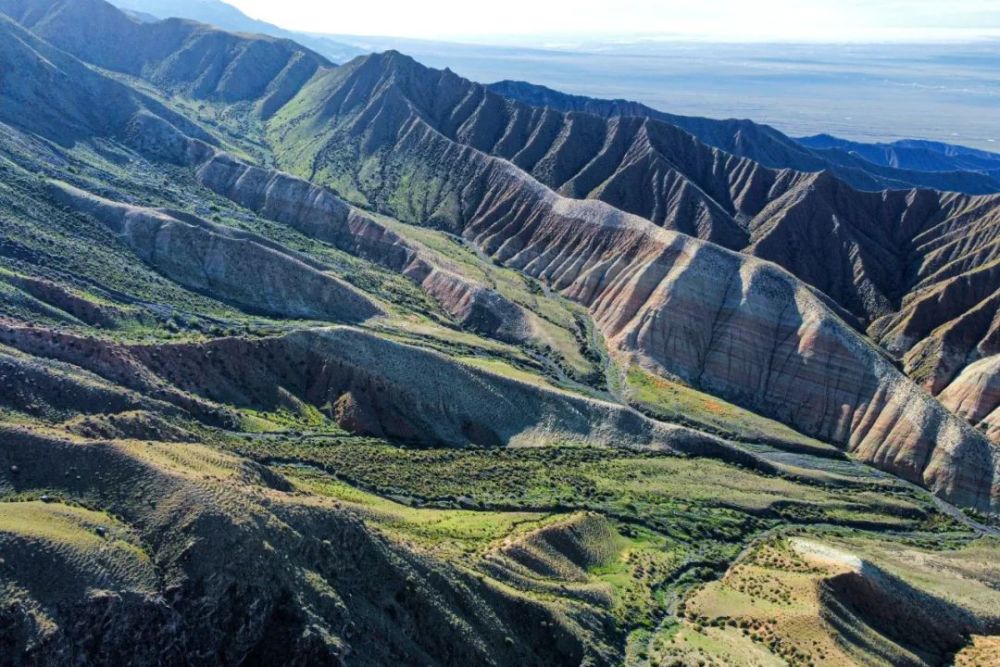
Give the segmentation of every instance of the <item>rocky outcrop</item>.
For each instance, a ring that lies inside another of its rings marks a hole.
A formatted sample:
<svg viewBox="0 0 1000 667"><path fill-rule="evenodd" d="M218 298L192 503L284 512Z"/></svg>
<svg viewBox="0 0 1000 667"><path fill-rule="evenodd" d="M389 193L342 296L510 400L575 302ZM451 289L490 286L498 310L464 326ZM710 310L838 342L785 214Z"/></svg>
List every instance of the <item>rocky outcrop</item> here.
<svg viewBox="0 0 1000 667"><path fill-rule="evenodd" d="M791 425L809 435L834 442L876 466L922 484L959 503L985 508L997 508L1000 456L986 439L909 381L884 355L834 313L827 300L780 268L665 229L600 202L562 198L513 164L476 150L470 133L464 142L447 138L486 125L464 124L472 110L494 104L473 94L459 106L469 88L448 84L448 73L430 73L399 55L391 54L347 67L308 86L294 108L277 115L273 136L288 161L315 161L318 169L335 170L337 164L378 160L384 179L374 182L353 181L372 201L397 202L405 190L410 211L424 211L423 220L458 232L498 260L539 279L588 307L617 353ZM353 178L350 170L337 173L339 178Z"/></svg>
<svg viewBox="0 0 1000 667"><path fill-rule="evenodd" d="M380 307L345 282L325 272L321 265L261 237L208 222L187 214L154 210L112 202L61 183L52 183L50 190L53 197L77 211L94 217L114 231L140 258L174 281L253 311L284 317L316 319L345 322L356 322L382 314Z"/></svg>
<svg viewBox="0 0 1000 667"><path fill-rule="evenodd" d="M829 171L810 174L764 169L757 163L707 147L654 114L583 104L568 104L568 113L501 100L450 73L427 70L401 55L391 53L336 76L364 86L371 78L381 85L392 84L419 115L452 140L507 159L559 193L572 198L596 198L667 227L776 262L828 296L870 330L876 341L906 363L906 371L935 395L967 362L996 352L982 347L1000 298L996 295L1000 197L976 197L924 190L859 192ZM976 320L951 323L945 341L920 342L941 326L960 316ZM749 143L756 143L743 129L734 132ZM423 86L434 81L433 96ZM724 146L743 156L738 146Z"/></svg>
<svg viewBox="0 0 1000 667"><path fill-rule="evenodd" d="M385 141L414 115L454 142L507 159L566 196L597 198L674 229L775 261L829 296L901 362L908 374L936 395L970 363L996 353L994 320L997 198L973 197L924 191L860 193L831 176L762 168L761 164L813 169L778 133L740 121L683 123L634 106L563 98L549 90L541 98L565 112L539 108L505 98L447 72L429 70L394 52L335 68L282 41L231 36L180 21L144 26L106 6L92 8L102 21L78 21L89 4L31 0L7 0L1 7L17 20L87 61L148 79L161 87L226 102L253 102L267 118L295 94L312 110L321 101L327 114L358 101L360 91L384 90L383 115L361 114L351 122L369 133L368 150ZM13 75L57 81L67 76L87 84L79 87L10 85L12 106L38 109L40 113L8 114L8 121L64 143L86 136L120 136L145 153L188 164L191 136L212 141L202 129L151 100L92 71L5 20L7 59L18 63ZM425 286L453 317L470 328L507 341L531 340L532 318L518 306L457 276L433 273ZM460 202L435 179L420 184L428 192L398 193L374 204L411 222L436 222L439 215L452 216ZM302 110L300 104L275 122L276 149L288 163L300 164L297 132L287 121ZM323 158L338 161L349 182L357 179L358 155L349 151ZM108 53L97 36L112 33L142 44ZM331 139L332 128L312 127L314 137ZM505 95L532 97L515 86L506 86ZM414 155L404 167L408 170L427 157ZM831 168L851 182L841 162ZM385 188L375 181L355 191ZM751 149L764 143L772 148L757 154ZM183 54L170 59L156 49ZM832 253L824 239L838 239Z"/></svg>
<svg viewBox="0 0 1000 667"><path fill-rule="evenodd" d="M878 497L895 483L858 470L853 482L825 444L822 479L846 485L840 492L771 480L769 492L816 501L764 517L753 495L673 493L741 473L698 460L686 465L658 452L713 456L775 474L803 457L792 451L754 455L712 436L648 419L622 405L512 379L480 368L469 354L512 360L512 349L465 334L449 339L422 323L430 300L367 260L411 277L466 327L517 341L533 320L466 270L554 320L577 322L595 348L608 341L615 356L772 412L957 501L993 509L996 463L982 439L909 383L843 322L820 295L772 264L742 257L596 202L563 198L506 161L450 139L424 115L433 92L415 107L393 90L337 90L320 104L336 114L274 127L290 131L281 160L338 186L357 178L365 204L445 227L481 251L479 257L340 202L334 191L219 155L142 102L102 124L99 95L74 96L74 81L37 63L53 75L33 92L63 103L74 151L53 145L51 135L0 137L3 287L65 313L39 324L33 310L4 306L0 333L0 500L0 660L30 663L569 665L619 664L631 630L658 620L663 584L687 585L720 565L744 541L774 522L816 520L924 529L940 521L922 495ZM718 212L697 190L727 179L702 172L685 180L665 168L668 157L715 170L695 143L656 147L656 133L642 127L617 134L639 166L609 181L623 196L652 169L675 201L710 235ZM202 52L205 89L161 87L222 102L261 93L247 62L216 80L242 53L227 37L218 51L180 47L185 59ZM56 175L113 197L214 205L225 218L272 236L252 234L185 213L126 205L46 180ZM579 308L545 309L523 294L551 293L487 262L515 267L590 308L601 329L594 332ZM586 186L569 140L543 151L538 172ZM328 262L358 270L349 279L399 299L391 317L369 322L379 305L330 275ZM733 201L752 202L776 179L794 188L798 175L769 175L745 163L746 187ZM458 471L491 487L469 497L442 476L412 475L414 468ZM560 445L540 453L411 451L391 445L475 448ZM96 330L116 321L120 311L90 308L104 298L149 317L112 333ZM287 317L364 322L362 327L297 328ZM220 128L251 120L249 99L239 99ZM612 515L549 516L568 507L597 509ZM230 138L249 153L269 148L254 137ZM151 63L152 71L193 71L187 63ZM590 123L573 118L562 129L584 137ZM48 0L68 18L85 4ZM224 196L278 224L226 206ZM575 445L630 448L620 456ZM271 318L242 316L219 299ZM856 515L874 507L885 516L874 521ZM983 403L974 390L955 405ZM543 357L525 344L517 359ZM350 475L366 490L343 486ZM270 52L248 47L250 60Z"/></svg>

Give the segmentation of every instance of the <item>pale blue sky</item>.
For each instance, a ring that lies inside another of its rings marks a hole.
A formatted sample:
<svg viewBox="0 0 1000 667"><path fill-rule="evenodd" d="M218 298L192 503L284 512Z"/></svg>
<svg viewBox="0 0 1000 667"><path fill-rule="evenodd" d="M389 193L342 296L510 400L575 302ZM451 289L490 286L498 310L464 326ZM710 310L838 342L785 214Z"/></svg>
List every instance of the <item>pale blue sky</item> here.
<svg viewBox="0 0 1000 667"><path fill-rule="evenodd" d="M475 41L495 41L498 36L507 38L501 41L556 42L562 39L597 38L632 38L640 35L720 41L948 41L1000 36L1000 0L526 0L367 0L346 2L326 0L226 0L250 15L288 28L312 32L368 34Z"/></svg>

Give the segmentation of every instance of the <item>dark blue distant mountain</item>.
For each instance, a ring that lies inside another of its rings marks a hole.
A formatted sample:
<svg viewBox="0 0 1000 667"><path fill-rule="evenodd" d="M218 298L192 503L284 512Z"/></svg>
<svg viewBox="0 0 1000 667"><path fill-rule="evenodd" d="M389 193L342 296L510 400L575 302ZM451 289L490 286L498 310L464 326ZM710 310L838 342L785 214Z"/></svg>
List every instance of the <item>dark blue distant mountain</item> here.
<svg viewBox="0 0 1000 667"><path fill-rule="evenodd" d="M1000 154L939 142L920 140L903 140L890 143L864 143L847 140L825 134L796 139L801 144L812 149L824 151L833 150L847 152L877 165L901 169L930 172L969 171L1000 172Z"/></svg>

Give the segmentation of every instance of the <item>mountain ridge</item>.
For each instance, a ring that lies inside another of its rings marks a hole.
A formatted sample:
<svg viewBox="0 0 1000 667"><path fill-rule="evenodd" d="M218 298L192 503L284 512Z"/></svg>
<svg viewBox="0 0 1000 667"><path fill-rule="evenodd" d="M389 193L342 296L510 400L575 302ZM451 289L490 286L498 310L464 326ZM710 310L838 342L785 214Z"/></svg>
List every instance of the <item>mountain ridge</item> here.
<svg viewBox="0 0 1000 667"><path fill-rule="evenodd" d="M256 101L265 115L284 104L290 95L319 69L331 65L325 59L291 41L263 36L243 37L182 19L143 23L128 17L110 4L66 1L53 3L48 0L3 0L0 9L42 38L88 63L148 80L187 93L195 99L215 99L228 103ZM114 47L109 47L109 40L113 34Z"/></svg>
<svg viewBox="0 0 1000 667"><path fill-rule="evenodd" d="M878 146L840 140L830 141L818 138L792 139L772 127L747 120L728 119L722 120L675 115L627 100L604 100L562 93L546 87L519 81L501 81L489 85L490 89L506 97L532 104L548 106L565 111L578 110L605 117L622 116L650 117L677 126L694 135L707 144L738 156L750 158L770 168L788 168L804 171L831 170L844 181L861 190L904 189L919 187L960 191L969 194L987 194L1000 192L1000 184L995 174L966 167L964 163L949 163L951 169L936 169L938 174L889 163L877 162L863 158L878 153ZM859 149L854 151L842 150L847 145Z"/></svg>

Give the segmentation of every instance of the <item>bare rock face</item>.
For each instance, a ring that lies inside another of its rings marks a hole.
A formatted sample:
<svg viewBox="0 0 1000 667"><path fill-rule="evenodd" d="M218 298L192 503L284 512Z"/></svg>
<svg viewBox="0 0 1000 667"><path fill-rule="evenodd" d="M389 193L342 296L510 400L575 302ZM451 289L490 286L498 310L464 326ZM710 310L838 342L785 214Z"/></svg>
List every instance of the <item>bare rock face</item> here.
<svg viewBox="0 0 1000 667"><path fill-rule="evenodd" d="M447 74L428 75L408 59L390 54L314 80L307 90L309 101L276 118L275 139L295 148L294 159L321 159L319 155L381 160L386 178L366 190L371 200L396 201L397 188L426 193L424 200L412 195L408 209L427 211L424 221L459 232L495 259L541 280L590 308L608 341L623 355L788 424L809 435L837 443L867 462L924 485L959 504L996 509L999 499L1000 457L987 439L910 382L882 353L837 315L829 300L778 267L660 227L600 202L564 199L511 163L450 139L469 115L457 111L492 103L477 97L467 100L449 86L432 87L427 81L447 81ZM304 141L319 134L327 143ZM406 173L406 184L391 175Z"/></svg>
<svg viewBox="0 0 1000 667"><path fill-rule="evenodd" d="M750 222L753 241L747 252L780 264L811 285L818 288L851 313L872 338L901 361L906 373L936 396L970 364L1000 352L1000 268L1000 196L973 197L925 190L860 193L826 174L820 174L775 200Z"/></svg>
<svg viewBox="0 0 1000 667"><path fill-rule="evenodd" d="M121 204L102 199L64 184L54 183L51 189L53 196L80 212L94 216L117 233L140 258L168 277L183 285L235 303L249 309L284 317L309 318L345 322L356 322L382 314L380 307L343 281L323 271L321 267L266 239L211 223L182 213L171 213Z"/></svg>
<svg viewBox="0 0 1000 667"><path fill-rule="evenodd" d="M376 437L384 437L384 431L381 426L376 412L368 401L366 395L360 400L351 390L341 395L333 405L333 417L339 426L352 433Z"/></svg>
<svg viewBox="0 0 1000 667"><path fill-rule="evenodd" d="M764 170L644 120L594 124L593 118L516 106L447 72L432 72L395 53L356 61L349 67L318 71L293 103L278 112L269 130L282 160L345 178L378 205L409 221L437 225L461 234L495 258L540 279L591 308L604 333L621 354L791 424L805 433L836 442L878 465L922 483L952 499L978 507L993 507L997 456L985 439L907 381L881 354L848 326L821 296L775 266L743 258L660 228L671 227L737 247L751 234L784 227L779 214L755 227L747 220L787 194L788 220L837 219L850 192L795 173ZM173 279L245 306L289 316L361 319L378 313L376 305L352 299L358 295L285 249L175 213L140 211L92 200L87 205L145 258ZM920 281L947 285L975 299L991 281L977 273L990 249L951 252L953 233L924 234ZM324 198L309 184L246 171L247 182L265 186L235 189L233 195L290 220L301 203ZM876 280L879 253L873 252L858 265L834 274L864 314L895 305L892 277ZM924 319L916 307L901 337L897 326L885 326L887 347L930 362L912 367L911 374L968 349L935 336L910 339L909 332ZM944 198L954 214L939 222L942 230L957 230L963 222L983 219L981 240L991 241L992 200ZM429 284L454 311L491 325L478 307L490 301L442 278ZM919 237L930 219L915 216L928 206L918 193L902 210L896 198L871 210L899 212ZM993 324L977 313L973 324L956 327L965 342L983 330L973 348L980 359L990 355ZM262 266L266 289L250 295L231 269L249 256ZM385 234L362 219L348 242L362 245ZM380 166L378 180L336 171L335 164ZM415 276L427 270L385 237ZM570 195L600 198L618 207L561 198L545 184ZM168 124L161 124L164 148L176 150ZM327 215L336 220L345 211L342 205L325 203ZM861 286L845 279L858 272L875 276ZM639 211L659 224L624 213L621 209ZM920 340L930 340L919 357L912 350ZM384 420L407 432L407 420ZM965 364L947 362L952 377ZM141 110L130 110L127 118L142 119ZM656 196L641 199L651 183Z"/></svg>
<svg viewBox="0 0 1000 667"><path fill-rule="evenodd" d="M939 398L944 405L986 432L987 436L997 442L1000 435L1000 355L995 355L971 364L939 394Z"/></svg>
<svg viewBox="0 0 1000 667"><path fill-rule="evenodd" d="M312 237L335 243L353 209L326 189L288 174L249 165L226 153L214 152L195 163L199 182L219 194L267 218L287 224Z"/></svg>
<svg viewBox="0 0 1000 667"><path fill-rule="evenodd" d="M876 466L922 484L960 503L991 508L996 498L992 481L1000 470L1000 457L984 438L911 383L877 349L831 311L822 298L780 268L680 235L662 230L597 203L565 200L544 192L510 186L495 198L486 194L481 214L473 214L466 233L510 265L547 281L570 297L589 305L606 338L624 355L636 355L640 362L791 425L804 433L841 445ZM517 228L518 234L500 239L496 232Z"/></svg>
<svg viewBox="0 0 1000 667"><path fill-rule="evenodd" d="M885 330L884 339L888 348L901 354L907 372L931 392L937 394L969 364L1000 352L1000 290L996 286L1000 276L995 261L992 266L974 269L955 277L947 277L907 296L899 312L875 323L875 327Z"/></svg>

